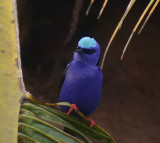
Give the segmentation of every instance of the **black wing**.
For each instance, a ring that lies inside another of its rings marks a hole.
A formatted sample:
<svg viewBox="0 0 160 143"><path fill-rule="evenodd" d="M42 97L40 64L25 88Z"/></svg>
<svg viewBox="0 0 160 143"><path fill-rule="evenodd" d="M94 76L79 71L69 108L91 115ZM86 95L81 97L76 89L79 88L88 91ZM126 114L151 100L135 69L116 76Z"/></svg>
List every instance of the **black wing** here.
<svg viewBox="0 0 160 143"><path fill-rule="evenodd" d="M99 66L100 66L101 60L101 56L100 56L98 61L96 65Z"/></svg>
<svg viewBox="0 0 160 143"><path fill-rule="evenodd" d="M68 64L67 65L63 73L62 77L60 81L60 91L62 87L65 79L66 70L67 71L70 65L70 63Z"/></svg>

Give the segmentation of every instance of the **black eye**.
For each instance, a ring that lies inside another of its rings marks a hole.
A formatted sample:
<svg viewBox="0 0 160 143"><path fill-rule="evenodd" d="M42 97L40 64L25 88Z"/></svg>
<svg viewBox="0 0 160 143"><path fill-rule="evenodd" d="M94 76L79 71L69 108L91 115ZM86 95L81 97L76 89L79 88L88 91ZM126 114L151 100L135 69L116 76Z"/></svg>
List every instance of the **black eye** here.
<svg viewBox="0 0 160 143"><path fill-rule="evenodd" d="M83 50L85 53L90 55L94 53L96 51L93 49L83 49Z"/></svg>
<svg viewBox="0 0 160 143"><path fill-rule="evenodd" d="M92 49L86 49L78 47L77 48L75 51L83 54L84 53L89 54L89 55L93 54L96 50Z"/></svg>

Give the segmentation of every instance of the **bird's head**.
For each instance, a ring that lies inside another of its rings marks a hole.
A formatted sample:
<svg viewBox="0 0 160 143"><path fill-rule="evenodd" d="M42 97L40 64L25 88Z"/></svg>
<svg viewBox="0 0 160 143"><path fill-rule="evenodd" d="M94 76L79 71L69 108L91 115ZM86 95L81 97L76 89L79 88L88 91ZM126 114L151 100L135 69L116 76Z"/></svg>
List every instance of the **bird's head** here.
<svg viewBox="0 0 160 143"><path fill-rule="evenodd" d="M96 65L99 60L100 56L100 47L99 45L94 38L87 37L83 37L78 43L78 46L74 53L73 60L75 61L79 61L84 62L90 64Z"/></svg>

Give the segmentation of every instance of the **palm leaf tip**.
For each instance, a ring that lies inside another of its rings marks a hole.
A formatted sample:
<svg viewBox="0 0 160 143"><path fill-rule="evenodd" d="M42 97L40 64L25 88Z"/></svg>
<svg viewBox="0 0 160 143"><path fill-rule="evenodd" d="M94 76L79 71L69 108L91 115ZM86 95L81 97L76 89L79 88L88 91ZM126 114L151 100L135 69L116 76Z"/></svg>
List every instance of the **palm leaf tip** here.
<svg viewBox="0 0 160 143"><path fill-rule="evenodd" d="M108 0L105 0L101 9L97 18L97 19L101 19L100 18L103 12L105 7L106 7Z"/></svg>

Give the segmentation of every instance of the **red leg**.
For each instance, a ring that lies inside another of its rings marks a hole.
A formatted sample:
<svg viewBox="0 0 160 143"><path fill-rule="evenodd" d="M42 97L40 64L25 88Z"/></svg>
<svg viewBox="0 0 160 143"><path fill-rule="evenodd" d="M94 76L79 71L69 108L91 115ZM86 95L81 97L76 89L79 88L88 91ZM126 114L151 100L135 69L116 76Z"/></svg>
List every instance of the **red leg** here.
<svg viewBox="0 0 160 143"><path fill-rule="evenodd" d="M73 110L77 111L78 109L78 107L74 104L72 104L72 105L67 113L68 116Z"/></svg>
<svg viewBox="0 0 160 143"><path fill-rule="evenodd" d="M89 117L88 118L87 116L88 120L90 120L91 124L90 126L91 128L95 125L95 121Z"/></svg>

